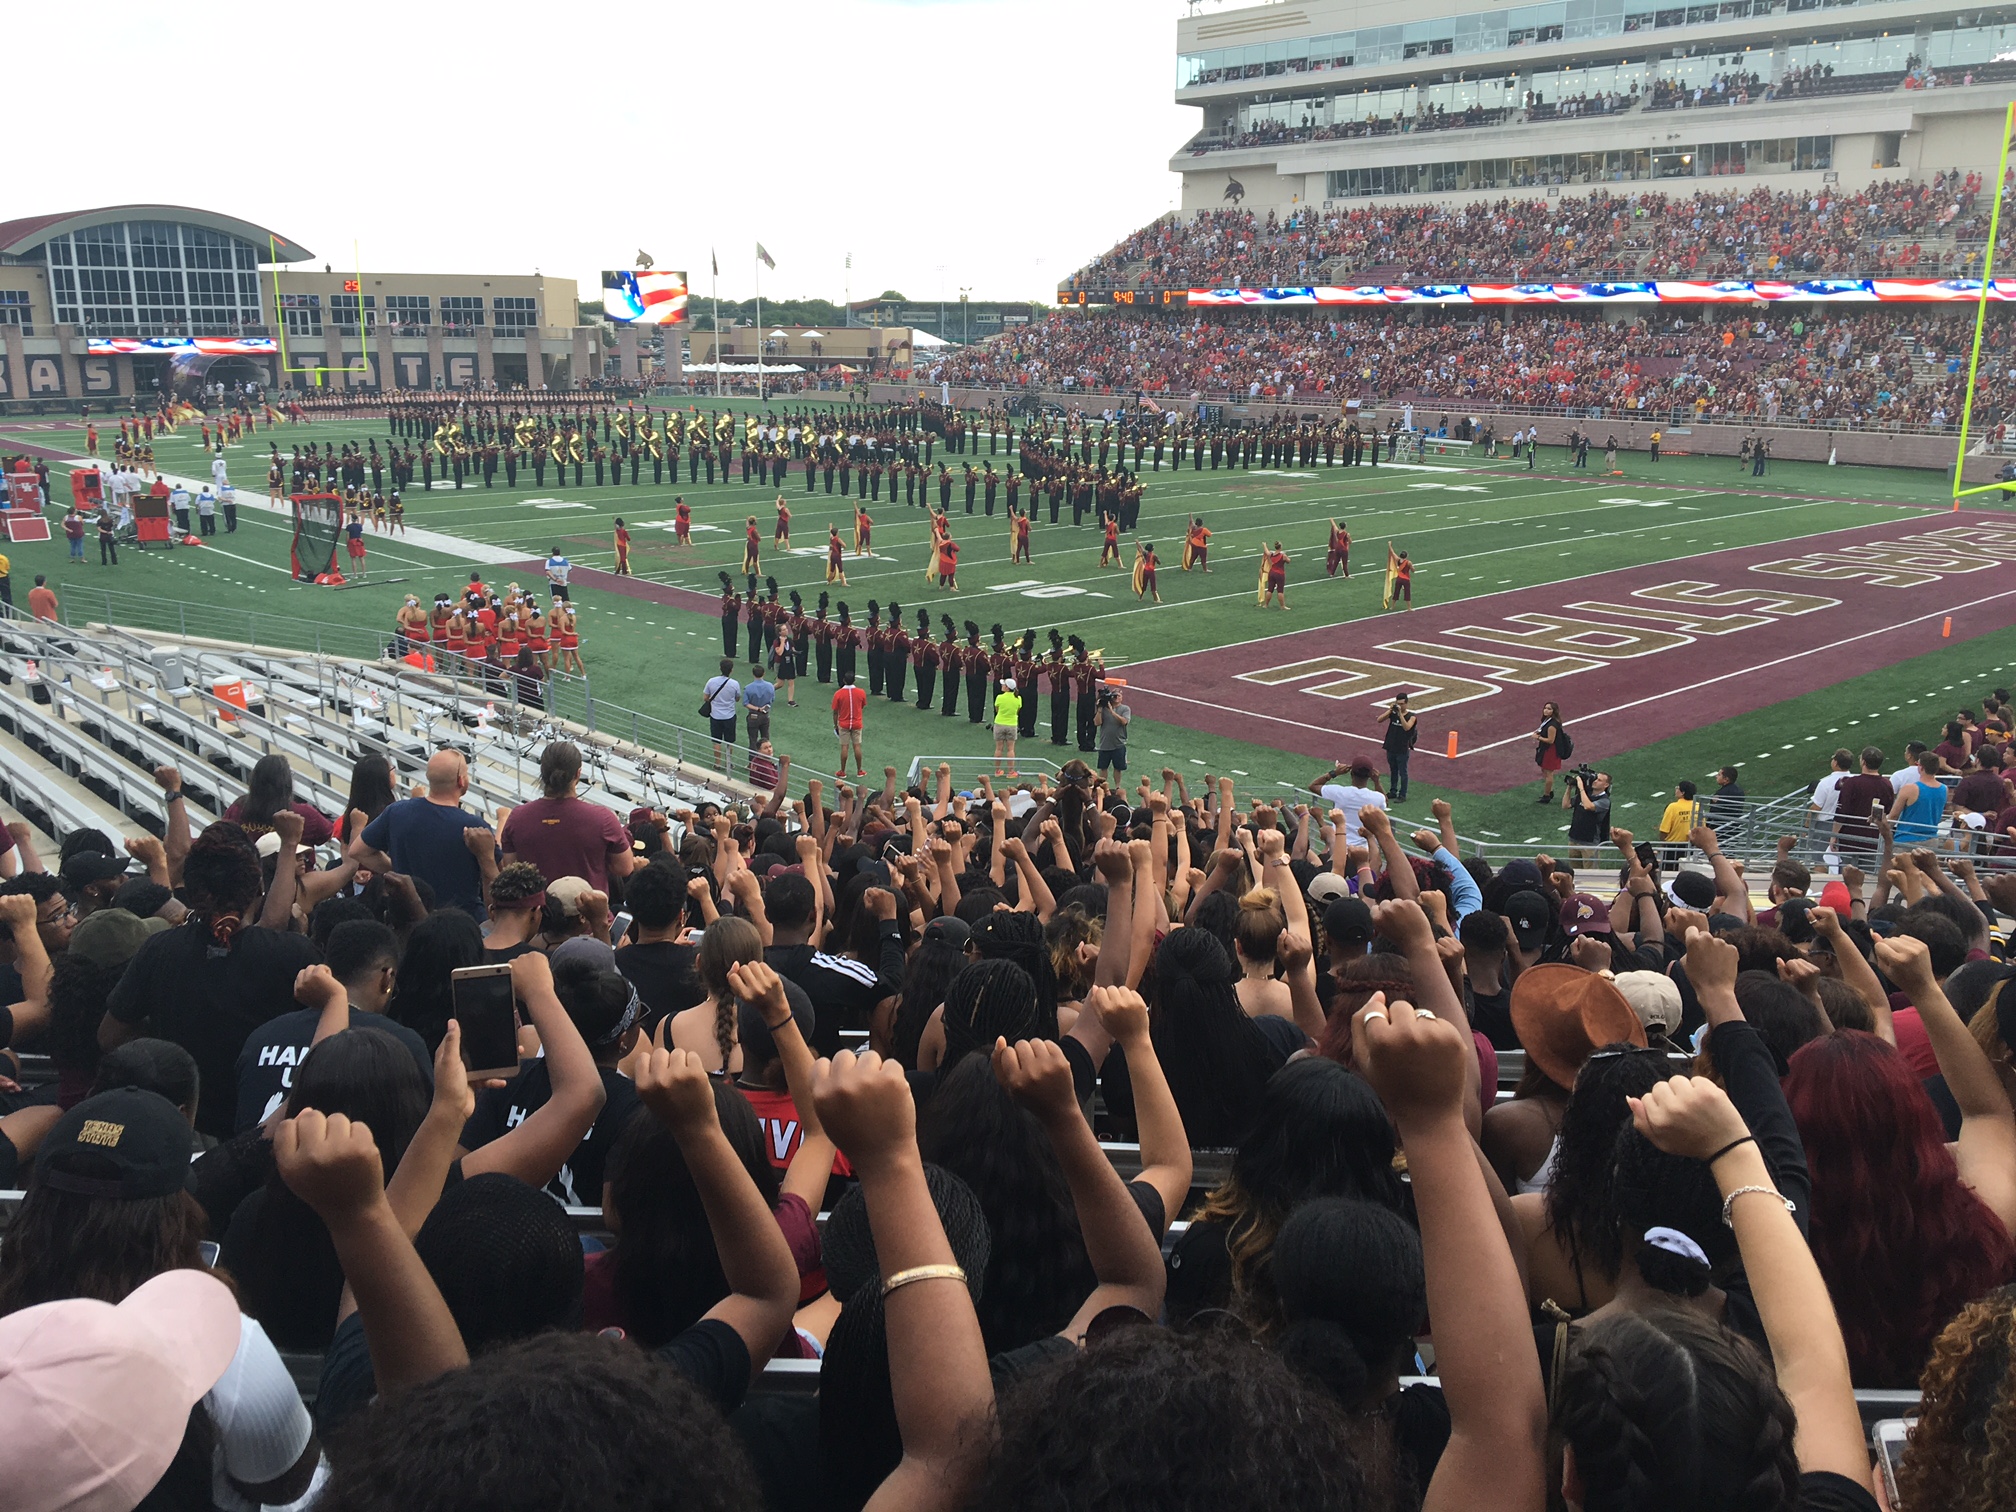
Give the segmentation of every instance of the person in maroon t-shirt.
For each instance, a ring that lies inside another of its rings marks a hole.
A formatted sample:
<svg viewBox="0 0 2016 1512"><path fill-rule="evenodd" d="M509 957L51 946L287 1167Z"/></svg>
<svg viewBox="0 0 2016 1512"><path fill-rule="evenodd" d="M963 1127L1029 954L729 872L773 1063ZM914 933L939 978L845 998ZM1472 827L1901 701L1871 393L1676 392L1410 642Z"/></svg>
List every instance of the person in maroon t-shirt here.
<svg viewBox="0 0 2016 1512"><path fill-rule="evenodd" d="M1881 770L1884 758L1881 750L1872 746L1861 751L1861 772L1842 781L1837 788L1836 821L1836 848L1867 854L1875 852L1878 839L1871 817L1872 806L1887 809L1895 796L1891 784Z"/></svg>
<svg viewBox="0 0 2016 1512"><path fill-rule="evenodd" d="M553 741L544 749L540 763L541 798L514 807L504 824L499 840L506 865L522 861L534 865L547 877L579 876L594 890L607 893L611 879L629 876L634 864L630 837L611 810L576 797L582 766L580 750L569 741Z"/></svg>

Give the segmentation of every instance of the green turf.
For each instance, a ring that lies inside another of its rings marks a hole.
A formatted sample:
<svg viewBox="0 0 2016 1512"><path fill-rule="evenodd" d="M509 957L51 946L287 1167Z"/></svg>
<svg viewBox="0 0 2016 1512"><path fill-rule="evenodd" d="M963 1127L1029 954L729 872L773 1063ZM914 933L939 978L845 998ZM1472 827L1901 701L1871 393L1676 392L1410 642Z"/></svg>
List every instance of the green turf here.
<svg viewBox="0 0 2016 1512"><path fill-rule="evenodd" d="M876 559L849 559L850 587L833 591L862 616L869 597L989 625L1080 633L1112 666L1376 616L1385 539L1415 556L1418 600L1445 601L1894 518L1896 505L1942 508L1945 480L1925 472L1780 464L1759 481L1727 459L1626 457L1625 478L1517 476L1507 464L1453 463L1447 472L1315 468L1298 475L1214 470L1148 473L1141 532L1163 555L1161 607L1136 602L1126 569L1098 569L1096 528L1037 522L1033 566L1010 566L1006 516L963 515L963 487L953 490L953 530L964 548L959 595L937 594L923 577L927 525L923 510L874 504ZM739 483L612 487L539 487L414 491L407 500L410 524L541 557L555 545L585 568L612 565L611 520L621 513L636 533L632 564L647 579L713 593L719 570L739 568L743 518L754 513L765 540L765 570L814 601L824 581L821 555L770 557L773 491ZM2001 682L2016 633L1957 642L1933 655L1613 759L1626 820L1674 780L1741 758L1753 794L1780 792L1819 773L1834 742L1891 748L1935 730L1947 704ZM173 555L125 552L117 569L66 562L63 541L13 549L17 590L39 571L83 601L98 586L186 601L207 625L225 610L257 611L260 637L312 644L314 622L385 628L401 595L451 589L467 572L464 561L384 536L371 537L371 583L340 592L294 584L285 572L287 529L277 518L247 511L237 534ZM585 588L576 593L596 697L690 726L698 690L721 651L716 619ZM1266 792L1308 781L1311 762L1267 747L1137 720L1132 741L1135 769L1232 774ZM871 766L923 756L985 756L992 747L968 722L871 705L866 744ZM1565 817L1535 805L1527 792L1457 798L1463 831L1517 841L1553 835ZM801 708L778 708L773 737L804 771L830 770L831 736L822 701L801 687ZM786 489L798 548L821 547L829 519L851 540L851 500L805 492L795 471ZM1277 538L1291 550L1290 611L1261 611L1253 604L1257 551ZM279 428L280 445L386 436L384 423L358 419ZM1321 576L1327 517L1350 521L1359 573L1348 582ZM1178 571L1183 520L1199 512L1215 532L1210 575ZM200 478L207 464L193 426L155 443L162 468ZM241 493L262 493L267 432L230 454ZM646 521L670 521L675 490L694 507L697 545L684 551ZM82 429L12 432L0 423L0 439L82 448ZM1437 790L1421 782L1405 810L1424 815ZM1542 466L1565 468L1566 455L1542 453ZM540 509L533 498L579 507ZM1056 754L1039 738L1032 755Z"/></svg>

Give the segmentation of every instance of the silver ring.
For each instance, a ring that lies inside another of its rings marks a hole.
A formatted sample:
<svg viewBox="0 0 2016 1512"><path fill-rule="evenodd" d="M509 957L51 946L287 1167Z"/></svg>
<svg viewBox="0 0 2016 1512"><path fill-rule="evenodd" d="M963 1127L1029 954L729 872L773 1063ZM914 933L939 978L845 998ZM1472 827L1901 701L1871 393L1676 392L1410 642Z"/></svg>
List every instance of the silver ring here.
<svg viewBox="0 0 2016 1512"><path fill-rule="evenodd" d="M1415 1009L1415 1016L1418 1018L1435 1019L1436 1015L1433 1011L1420 1009Z"/></svg>
<svg viewBox="0 0 2016 1512"><path fill-rule="evenodd" d="M1390 1021L1388 1014L1382 1010L1370 1010L1363 1015L1364 1020L1369 1023L1372 1019L1376 1018L1382 1021Z"/></svg>

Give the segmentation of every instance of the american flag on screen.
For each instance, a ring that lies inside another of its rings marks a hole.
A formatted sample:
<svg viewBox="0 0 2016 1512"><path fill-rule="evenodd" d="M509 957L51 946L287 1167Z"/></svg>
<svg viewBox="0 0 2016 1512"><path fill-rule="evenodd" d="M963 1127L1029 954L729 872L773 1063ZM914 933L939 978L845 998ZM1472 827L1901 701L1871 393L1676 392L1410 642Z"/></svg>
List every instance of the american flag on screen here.
<svg viewBox="0 0 2016 1512"><path fill-rule="evenodd" d="M658 270L620 270L605 272L603 276L604 311L610 320L620 323L663 325L682 323L686 317L688 295L687 276L684 271Z"/></svg>

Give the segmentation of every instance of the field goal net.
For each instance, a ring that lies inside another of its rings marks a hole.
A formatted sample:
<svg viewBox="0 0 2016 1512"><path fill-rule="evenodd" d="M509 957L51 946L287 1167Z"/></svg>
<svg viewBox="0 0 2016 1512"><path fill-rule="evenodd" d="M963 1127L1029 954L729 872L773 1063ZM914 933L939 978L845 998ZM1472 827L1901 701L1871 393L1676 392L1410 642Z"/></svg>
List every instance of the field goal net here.
<svg viewBox="0 0 2016 1512"><path fill-rule="evenodd" d="M341 498L332 494L291 495L294 523L290 552L290 567L294 579L315 582L337 573L337 554L343 535L343 508Z"/></svg>

